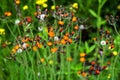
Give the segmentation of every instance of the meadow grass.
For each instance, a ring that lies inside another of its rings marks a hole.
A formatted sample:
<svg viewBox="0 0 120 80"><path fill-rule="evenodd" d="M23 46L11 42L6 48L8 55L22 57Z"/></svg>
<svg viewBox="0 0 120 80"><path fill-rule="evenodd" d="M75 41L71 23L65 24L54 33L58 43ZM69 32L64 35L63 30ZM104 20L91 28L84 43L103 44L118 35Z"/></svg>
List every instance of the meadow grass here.
<svg viewBox="0 0 120 80"><path fill-rule="evenodd" d="M7 2L2 1L0 4L0 9L2 14L0 18L0 80L119 80L120 68L119 69L120 63L119 65L120 57L119 59L120 47L119 49L120 41L120 34L119 34L117 21L119 20L118 16L107 16L106 19L102 19L101 14L102 9L107 0L98 0L99 4L98 7L98 11L94 11L93 9L88 9L88 12L96 19L95 24L95 28L93 23L93 25L88 24L89 20L76 16L78 15L77 11L79 11L80 5L83 9L83 6L79 0L78 3L74 3L70 5L57 5L55 1L56 0L52 0L54 6L50 6L47 4L47 0L39 0L35 1L29 0L25 5L26 1L14 0L14 1L10 0ZM88 1L88 8L92 1ZM9 4L7 8L7 6L5 6Z"/></svg>

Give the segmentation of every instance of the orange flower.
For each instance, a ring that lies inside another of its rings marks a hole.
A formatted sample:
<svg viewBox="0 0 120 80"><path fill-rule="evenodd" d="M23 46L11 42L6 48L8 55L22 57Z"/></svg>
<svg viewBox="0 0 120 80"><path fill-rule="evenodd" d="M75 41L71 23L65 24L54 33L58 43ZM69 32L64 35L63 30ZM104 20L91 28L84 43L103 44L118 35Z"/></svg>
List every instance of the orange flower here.
<svg viewBox="0 0 120 80"><path fill-rule="evenodd" d="M98 38L94 37L93 40L96 41L97 39Z"/></svg>
<svg viewBox="0 0 120 80"><path fill-rule="evenodd" d="M52 46L52 42L48 42L47 44L48 46Z"/></svg>
<svg viewBox="0 0 120 80"><path fill-rule="evenodd" d="M76 33L74 32L73 30L71 33L72 35Z"/></svg>
<svg viewBox="0 0 120 80"><path fill-rule="evenodd" d="M70 56L69 58L68 56L67 61L71 61L70 62L73 60Z"/></svg>
<svg viewBox="0 0 120 80"><path fill-rule="evenodd" d="M68 33L64 34L67 36L70 36L70 34Z"/></svg>
<svg viewBox="0 0 120 80"><path fill-rule="evenodd" d="M51 52L54 53L59 49L55 47L53 48L51 48Z"/></svg>
<svg viewBox="0 0 120 80"><path fill-rule="evenodd" d="M67 13L62 16L66 17L70 14Z"/></svg>
<svg viewBox="0 0 120 80"><path fill-rule="evenodd" d="M12 50L12 54L15 54L17 50L14 48Z"/></svg>
<svg viewBox="0 0 120 80"><path fill-rule="evenodd" d="M60 42L62 44L66 44L66 42L63 38Z"/></svg>
<svg viewBox="0 0 120 80"><path fill-rule="evenodd" d="M39 48L43 47L41 46L43 45L38 42L36 42L36 46Z"/></svg>
<svg viewBox="0 0 120 80"><path fill-rule="evenodd" d="M10 12L5 12L4 15L8 17L12 15L12 13Z"/></svg>
<svg viewBox="0 0 120 80"><path fill-rule="evenodd" d="M75 31L76 30L80 29L79 28L78 25L74 26Z"/></svg>
<svg viewBox="0 0 120 80"><path fill-rule="evenodd" d="M47 34L51 37L54 37L55 36L54 32L51 31Z"/></svg>
<svg viewBox="0 0 120 80"><path fill-rule="evenodd" d="M19 49L19 45L16 45L14 49L17 49L15 50Z"/></svg>
<svg viewBox="0 0 120 80"><path fill-rule="evenodd" d="M35 11L34 16L40 15L42 13L40 12L36 12Z"/></svg>
<svg viewBox="0 0 120 80"><path fill-rule="evenodd" d="M49 30L51 32L53 32L54 28L52 27L50 27Z"/></svg>
<svg viewBox="0 0 120 80"><path fill-rule="evenodd" d="M70 43L72 43L72 39L69 38L68 41Z"/></svg>
<svg viewBox="0 0 120 80"><path fill-rule="evenodd" d="M18 6L20 4L20 0L16 0L15 2Z"/></svg>
<svg viewBox="0 0 120 80"><path fill-rule="evenodd" d="M76 22L77 21L77 17L73 17L72 20L72 22Z"/></svg>
<svg viewBox="0 0 120 80"><path fill-rule="evenodd" d="M59 26L60 25L64 25L64 22L62 21L58 21Z"/></svg>
<svg viewBox="0 0 120 80"><path fill-rule="evenodd" d="M86 55L83 51L81 54L80 52L80 57L85 57Z"/></svg>
<svg viewBox="0 0 120 80"><path fill-rule="evenodd" d="M66 36L63 37L64 40L68 40L69 38Z"/></svg>
<svg viewBox="0 0 120 80"><path fill-rule="evenodd" d="M86 72L82 72L82 76L84 77L88 75L87 74Z"/></svg>
<svg viewBox="0 0 120 80"><path fill-rule="evenodd" d="M95 72L97 75L101 73L100 72L99 70L95 70Z"/></svg>
<svg viewBox="0 0 120 80"><path fill-rule="evenodd" d="M40 61L42 63L46 60L43 58L41 58Z"/></svg>
<svg viewBox="0 0 120 80"><path fill-rule="evenodd" d="M94 65L97 64L93 61L92 60L91 65Z"/></svg>
<svg viewBox="0 0 120 80"><path fill-rule="evenodd" d="M33 51L37 51L37 47L35 46L33 46Z"/></svg>
<svg viewBox="0 0 120 80"><path fill-rule="evenodd" d="M80 59L81 62L85 62L85 58L83 57L81 58Z"/></svg>
<svg viewBox="0 0 120 80"><path fill-rule="evenodd" d="M22 41L23 42L28 42L28 39L23 38Z"/></svg>
<svg viewBox="0 0 120 80"><path fill-rule="evenodd" d="M80 75L81 73L81 71L77 71L77 74Z"/></svg>

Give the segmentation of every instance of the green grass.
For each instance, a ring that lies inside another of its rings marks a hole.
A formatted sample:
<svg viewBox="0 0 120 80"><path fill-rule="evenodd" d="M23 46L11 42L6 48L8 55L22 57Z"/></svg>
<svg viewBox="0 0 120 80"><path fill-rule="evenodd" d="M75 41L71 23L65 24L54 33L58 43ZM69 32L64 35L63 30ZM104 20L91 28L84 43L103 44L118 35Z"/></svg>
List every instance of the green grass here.
<svg viewBox="0 0 120 80"><path fill-rule="evenodd" d="M48 4L48 8L44 8L42 5L37 11L36 8L35 0L21 1L20 5L16 5L12 0L7 1L9 2L3 1L0 4L0 11L1 9L0 18L0 80L119 80L120 62L119 54L120 52L120 38L118 24L115 16L107 16L108 23L102 16L102 11L103 7L107 1L105 0L98 0L99 4L95 9L98 11L91 9L92 2L91 0L87 2L88 6L85 7L88 13L91 13L95 20L92 21L88 19L83 19L83 17L79 17L79 12L83 10L84 8L83 1L78 1L78 9L76 9L71 5L67 5L59 6L54 10L50 9L52 1L45 2ZM46 16L42 21L41 16L45 17L40 14L34 15L35 11L40 12ZM12 12L11 16L4 15L4 12ZM28 9L24 10L23 9L24 4L28 6ZM16 19L20 20L20 24L15 24ZM58 3L53 0L53 4L57 6ZM87 14L87 13L82 15L87 17L91 16ZM73 17L78 18L73 22ZM48 45L48 41L52 43L52 45ZM61 17L66 14L69 15L65 17ZM6 32L1 32L3 28ZM40 15L39 19L35 18ZM78 25L78 29L74 28ZM64 23L59 23L60 20ZM58 39L54 40L56 36ZM42 30L37 29L40 27ZM83 25L83 28L79 27ZM12 6L11 8L8 6ZM61 2L64 3L65 1ZM115 20L112 22L110 21ZM17 9L14 8L17 7ZM81 6L81 10L80 9Z"/></svg>

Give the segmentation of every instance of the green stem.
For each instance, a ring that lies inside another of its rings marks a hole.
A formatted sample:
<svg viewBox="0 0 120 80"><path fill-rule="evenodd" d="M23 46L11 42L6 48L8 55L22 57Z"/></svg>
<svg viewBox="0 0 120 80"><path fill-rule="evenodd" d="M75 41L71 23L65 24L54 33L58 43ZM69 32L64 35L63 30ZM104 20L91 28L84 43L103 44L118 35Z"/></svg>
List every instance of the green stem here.
<svg viewBox="0 0 120 80"><path fill-rule="evenodd" d="M116 27L116 23L114 23L113 26L114 28L116 33L120 36L119 32L118 32Z"/></svg>

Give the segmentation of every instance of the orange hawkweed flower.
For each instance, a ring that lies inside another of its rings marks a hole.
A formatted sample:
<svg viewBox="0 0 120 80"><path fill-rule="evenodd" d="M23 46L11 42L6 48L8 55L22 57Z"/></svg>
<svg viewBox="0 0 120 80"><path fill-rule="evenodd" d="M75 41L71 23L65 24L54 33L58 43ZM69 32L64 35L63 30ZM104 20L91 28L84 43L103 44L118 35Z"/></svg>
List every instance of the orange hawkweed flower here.
<svg viewBox="0 0 120 80"><path fill-rule="evenodd" d="M41 58L40 61L42 63L46 60L43 58Z"/></svg>
<svg viewBox="0 0 120 80"><path fill-rule="evenodd" d="M71 34L74 35L75 33L76 32L72 31Z"/></svg>
<svg viewBox="0 0 120 80"><path fill-rule="evenodd" d="M69 38L66 36L63 37L64 40L68 40Z"/></svg>
<svg viewBox="0 0 120 80"><path fill-rule="evenodd" d="M28 16L27 18L26 16L26 20L29 24L30 23L32 22L32 18Z"/></svg>
<svg viewBox="0 0 120 80"><path fill-rule="evenodd" d="M60 25L64 25L64 22L62 21L58 21L59 26Z"/></svg>
<svg viewBox="0 0 120 80"><path fill-rule="evenodd" d="M54 53L59 49L55 47L53 48L51 48L51 52Z"/></svg>
<svg viewBox="0 0 120 80"><path fill-rule="evenodd" d="M10 12L5 12L4 15L8 17L12 15L12 13Z"/></svg>
<svg viewBox="0 0 120 80"><path fill-rule="evenodd" d="M70 14L67 13L62 16L66 17Z"/></svg>
<svg viewBox="0 0 120 80"><path fill-rule="evenodd" d="M74 42L72 40L72 39L69 38L68 41L70 43Z"/></svg>
<svg viewBox="0 0 120 80"><path fill-rule="evenodd" d="M38 42L36 42L36 46L39 48L43 47L41 46L43 45Z"/></svg>
<svg viewBox="0 0 120 80"><path fill-rule="evenodd" d="M35 46L33 46L33 51L37 51L37 47Z"/></svg>
<svg viewBox="0 0 120 80"><path fill-rule="evenodd" d="M26 42L24 43L28 42L28 40L24 38L23 37L22 42Z"/></svg>
<svg viewBox="0 0 120 80"><path fill-rule="evenodd" d="M69 58L68 56L67 61L71 61L70 62L73 60L70 56Z"/></svg>
<svg viewBox="0 0 120 80"><path fill-rule="evenodd" d="M73 27L75 28L73 29L78 30L79 28L79 26L77 25Z"/></svg>
<svg viewBox="0 0 120 80"><path fill-rule="evenodd" d="M93 41L96 41L98 39L95 37L91 39L95 40Z"/></svg>
<svg viewBox="0 0 120 80"><path fill-rule="evenodd" d="M60 42L62 44L66 44L66 42L63 38Z"/></svg>
<svg viewBox="0 0 120 80"><path fill-rule="evenodd" d="M40 15L42 13L40 12L36 12L35 11L34 16Z"/></svg>
<svg viewBox="0 0 120 80"><path fill-rule="evenodd" d="M68 33L64 34L67 36L70 36L70 34Z"/></svg>
<svg viewBox="0 0 120 80"><path fill-rule="evenodd" d="M51 31L47 34L51 37L54 37L55 36L54 32Z"/></svg>
<svg viewBox="0 0 120 80"><path fill-rule="evenodd" d="M97 64L93 61L91 63L91 65L95 66L93 65Z"/></svg>
<svg viewBox="0 0 120 80"><path fill-rule="evenodd" d="M85 57L86 55L83 51L81 54L80 52L80 57Z"/></svg>
<svg viewBox="0 0 120 80"><path fill-rule="evenodd" d="M84 77L88 75L87 74L86 72L82 72L82 76Z"/></svg>
<svg viewBox="0 0 120 80"><path fill-rule="evenodd" d="M81 58L80 59L81 62L85 62L85 58L83 57Z"/></svg>
<svg viewBox="0 0 120 80"><path fill-rule="evenodd" d="M52 42L48 42L47 44L48 46L52 46Z"/></svg>
<svg viewBox="0 0 120 80"><path fill-rule="evenodd" d="M12 50L12 54L15 54L17 50L14 48Z"/></svg>
<svg viewBox="0 0 120 80"><path fill-rule="evenodd" d="M77 70L77 74L80 75L81 73L80 69L78 72Z"/></svg>
<svg viewBox="0 0 120 80"><path fill-rule="evenodd" d="M95 70L95 72L97 75L101 73L100 72L99 70Z"/></svg>
<svg viewBox="0 0 120 80"><path fill-rule="evenodd" d="M77 21L77 17L73 17L72 20L72 22L76 22Z"/></svg>
<svg viewBox="0 0 120 80"><path fill-rule="evenodd" d="M18 6L20 4L20 0L16 0L15 2Z"/></svg>
<svg viewBox="0 0 120 80"><path fill-rule="evenodd" d="M19 45L15 45L17 46L14 47L16 50L19 49Z"/></svg>

